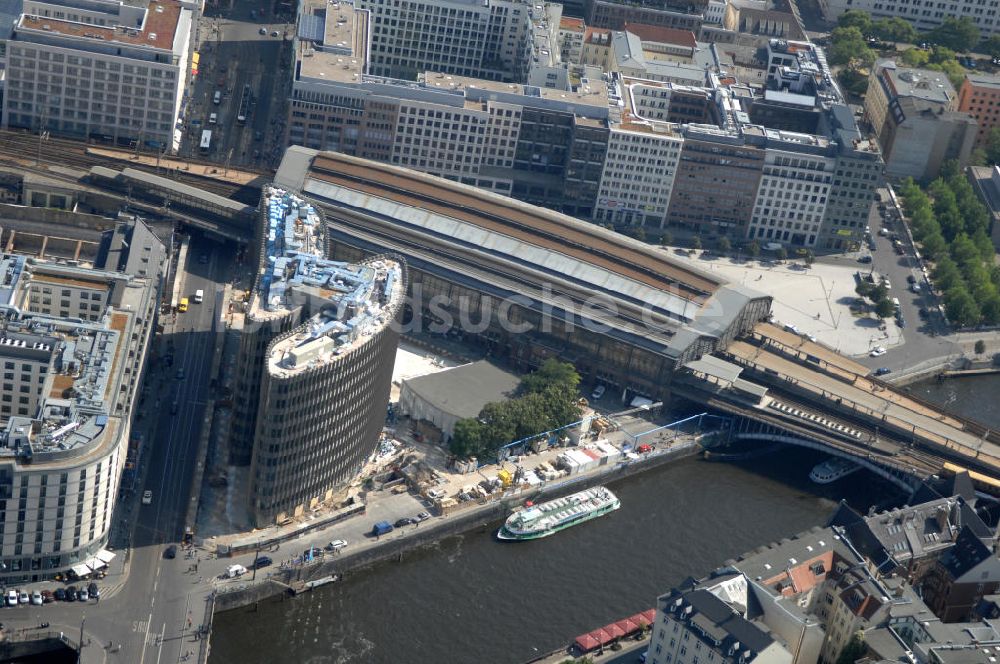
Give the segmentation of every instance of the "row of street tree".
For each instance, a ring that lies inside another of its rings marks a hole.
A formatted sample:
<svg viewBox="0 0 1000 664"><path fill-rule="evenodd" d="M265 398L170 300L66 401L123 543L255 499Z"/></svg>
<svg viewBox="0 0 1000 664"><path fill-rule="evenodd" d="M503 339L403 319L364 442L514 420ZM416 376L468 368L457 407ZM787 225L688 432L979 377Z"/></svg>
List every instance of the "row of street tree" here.
<svg viewBox="0 0 1000 664"><path fill-rule="evenodd" d="M943 295L947 317L956 325L967 327L983 324L1000 325L1000 268L993 263L996 252L988 234L989 214L974 192L971 185L953 161L942 167L942 175L924 190L908 178L899 191L915 239L922 244L924 257L933 263L932 277L935 286Z"/></svg>

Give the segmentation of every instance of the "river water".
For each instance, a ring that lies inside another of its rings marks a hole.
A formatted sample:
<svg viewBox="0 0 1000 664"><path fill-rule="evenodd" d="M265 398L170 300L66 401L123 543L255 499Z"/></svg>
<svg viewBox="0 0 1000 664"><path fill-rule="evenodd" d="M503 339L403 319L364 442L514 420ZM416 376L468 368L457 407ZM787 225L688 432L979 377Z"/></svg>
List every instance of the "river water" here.
<svg viewBox="0 0 1000 664"><path fill-rule="evenodd" d="M865 512L871 504L885 507L903 500L894 487L862 471L824 488L808 482L807 473L824 455L795 449L739 465L683 460L611 486L621 498L622 508L613 514L538 542L501 544L488 532L474 532L447 539L402 561L352 575L346 581L291 600L266 602L259 607L217 615L210 664L242 664L259 662L456 664L521 662L564 645L577 635L654 605L657 596L690 575L699 577L737 554L824 523L842 496L849 496L851 505ZM994 426L1000 426L1000 377L990 377L915 386L913 392Z"/></svg>

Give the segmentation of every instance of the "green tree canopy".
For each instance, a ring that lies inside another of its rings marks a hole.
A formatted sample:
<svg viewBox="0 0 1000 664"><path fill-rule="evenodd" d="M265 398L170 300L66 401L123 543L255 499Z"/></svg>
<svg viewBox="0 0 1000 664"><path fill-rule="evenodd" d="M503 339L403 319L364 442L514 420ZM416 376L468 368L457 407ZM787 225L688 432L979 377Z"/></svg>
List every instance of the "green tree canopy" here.
<svg viewBox="0 0 1000 664"><path fill-rule="evenodd" d="M836 659L835 664L854 664L857 660L862 658L866 653L867 649L861 634L857 633L851 639L847 645L845 646Z"/></svg>
<svg viewBox="0 0 1000 664"><path fill-rule="evenodd" d="M970 293L962 286L956 286L946 292L944 297L947 316L953 322L962 327L968 327L978 323L981 315L980 310Z"/></svg>
<svg viewBox="0 0 1000 664"><path fill-rule="evenodd" d="M985 142L985 150L987 162L990 166L1000 164L1000 127L992 127L987 134Z"/></svg>
<svg viewBox="0 0 1000 664"><path fill-rule="evenodd" d="M838 17L837 23L838 27L847 28L851 27L856 28L864 35L869 34L872 30L872 22L870 14L867 11L852 9L845 12Z"/></svg>
<svg viewBox="0 0 1000 664"><path fill-rule="evenodd" d="M466 418L456 421L449 444L449 451L456 456L465 458L479 455L482 448L482 426L476 418Z"/></svg>
<svg viewBox="0 0 1000 664"><path fill-rule="evenodd" d="M924 254L932 260L936 259L941 256L947 254L948 249L948 245L940 231L935 231L926 235L923 239Z"/></svg>
<svg viewBox="0 0 1000 664"><path fill-rule="evenodd" d="M983 50L993 58L1000 57L1000 35L993 35L984 42L983 43Z"/></svg>
<svg viewBox="0 0 1000 664"><path fill-rule="evenodd" d="M486 404L477 417L460 420L456 424L449 445L450 451L457 456L464 457L474 456L487 457L496 453L499 448L510 443L550 431L579 420L580 414L578 386L581 378L571 364L550 357L538 369L521 380L518 398Z"/></svg>
<svg viewBox="0 0 1000 664"><path fill-rule="evenodd" d="M895 312L895 306L888 298L882 298L876 302L875 309L876 316L882 319L891 317Z"/></svg>
<svg viewBox="0 0 1000 664"><path fill-rule="evenodd" d="M929 63L930 57L930 52L917 48L909 48L902 52L898 59L905 65L911 67L924 67Z"/></svg>
<svg viewBox="0 0 1000 664"><path fill-rule="evenodd" d="M962 52L969 51L978 44L980 35L979 30L969 17L956 18L952 17L946 17L942 25L928 33L929 40L955 51Z"/></svg>
<svg viewBox="0 0 1000 664"><path fill-rule="evenodd" d="M847 92L856 96L863 96L867 92L869 84L869 77L862 71L851 68L844 68L838 74L838 79L842 86Z"/></svg>
<svg viewBox="0 0 1000 664"><path fill-rule="evenodd" d="M938 261L934 268L932 275L936 286L940 291L945 292L957 286L962 284L962 276L955 262L949 256L943 256Z"/></svg>
<svg viewBox="0 0 1000 664"><path fill-rule="evenodd" d="M990 325L995 325L1000 324L1000 294L995 292L980 303L980 308L983 322Z"/></svg>
<svg viewBox="0 0 1000 664"><path fill-rule="evenodd" d="M873 22L870 28L871 32L879 38L887 41L907 43L914 43L917 39L917 33L914 27L907 21L899 17L894 17L883 19Z"/></svg>
<svg viewBox="0 0 1000 664"><path fill-rule="evenodd" d="M945 62L956 60L956 54L954 50L945 46L937 45L930 50L929 62L932 64L941 64Z"/></svg>
<svg viewBox="0 0 1000 664"><path fill-rule="evenodd" d="M875 53L869 48L861 31L856 27L837 27L831 34L832 43L828 51L830 63L838 65L847 65L854 61L866 66L873 64L875 60Z"/></svg>
<svg viewBox="0 0 1000 664"><path fill-rule="evenodd" d="M543 392L552 387L557 387L572 392L576 392L581 378L572 364L553 358L549 358L534 372L523 377L519 386L519 391L526 394Z"/></svg>

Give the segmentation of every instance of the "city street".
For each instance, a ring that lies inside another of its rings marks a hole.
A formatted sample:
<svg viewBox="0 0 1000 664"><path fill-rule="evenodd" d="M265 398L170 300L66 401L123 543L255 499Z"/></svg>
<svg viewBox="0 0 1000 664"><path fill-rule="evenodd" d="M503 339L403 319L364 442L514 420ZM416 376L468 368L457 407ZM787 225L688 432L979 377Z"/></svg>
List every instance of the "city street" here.
<svg viewBox="0 0 1000 664"><path fill-rule="evenodd" d="M209 158L220 163L261 168L274 168L280 159L280 150L284 143L284 112L290 81L289 71L294 24L282 22L273 16L258 21L241 15L254 10L243 7L236 21L228 11L227 18L212 17L208 11L198 22L200 63L198 76L194 80L192 97L187 107L180 152L182 156ZM250 86L253 101L245 124L238 121L241 99L246 84ZM202 151L200 144L203 130L212 130L211 147ZM220 92L220 103L214 104L215 92ZM211 123L211 113L216 113L216 123Z"/></svg>
<svg viewBox="0 0 1000 664"><path fill-rule="evenodd" d="M889 348L887 353L880 357L859 359L863 364L873 367L887 367L894 372L915 367L926 361L935 360L958 352L956 345L948 336L948 329L937 311L937 298L931 294L901 220L885 221L876 206L872 206L869 223L876 247L872 253L873 263L858 268L871 270L887 278L892 286L889 296L898 298L905 325L902 331L904 344ZM900 256L893 248L892 233L903 243L904 253ZM907 280L911 275L921 287L920 293L913 293ZM880 235L879 231L884 225L889 235ZM927 318L921 317L920 308L927 310Z"/></svg>
<svg viewBox="0 0 1000 664"><path fill-rule="evenodd" d="M232 252L213 242L193 237L182 277L182 294L192 299L191 308L171 322L169 313L160 320L166 329L159 339L160 362L150 366L145 382L147 389L132 433L147 439L136 493L119 502L116 519L128 527L115 538L118 556L129 556L127 582L114 589L99 581L106 599L86 605L60 602L23 611L14 608L4 622L13 628L48 621L53 629L77 636L85 617L84 640L91 652L83 661L102 661L92 653L107 647L122 662L176 662L198 647L187 621L190 617L195 630L204 618L204 601L211 587L205 583L191 596L193 578L184 574L183 552L174 560L163 557L168 544L181 542L188 507L201 426L213 397L209 381L215 335L210 333L216 302L214 295L232 274ZM138 498L144 490L152 491L152 504L142 506ZM195 304L192 296L197 289L205 290L204 303ZM131 537L131 549L126 553L122 536ZM58 584L44 584L53 589Z"/></svg>

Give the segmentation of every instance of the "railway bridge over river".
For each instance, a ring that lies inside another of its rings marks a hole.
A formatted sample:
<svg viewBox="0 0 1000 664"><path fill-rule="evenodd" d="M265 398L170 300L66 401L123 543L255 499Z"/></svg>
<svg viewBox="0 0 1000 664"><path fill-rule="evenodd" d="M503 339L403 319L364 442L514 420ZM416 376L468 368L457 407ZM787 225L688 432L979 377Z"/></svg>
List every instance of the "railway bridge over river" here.
<svg viewBox="0 0 1000 664"><path fill-rule="evenodd" d="M949 412L871 376L869 369L829 349L769 323L759 323L752 332L729 344L725 349L686 363L674 380L673 392L735 417L734 439L780 442L820 448L836 456L847 457L896 482L913 485L921 479L936 474L968 470L979 489L1000 496L1000 433Z"/></svg>

